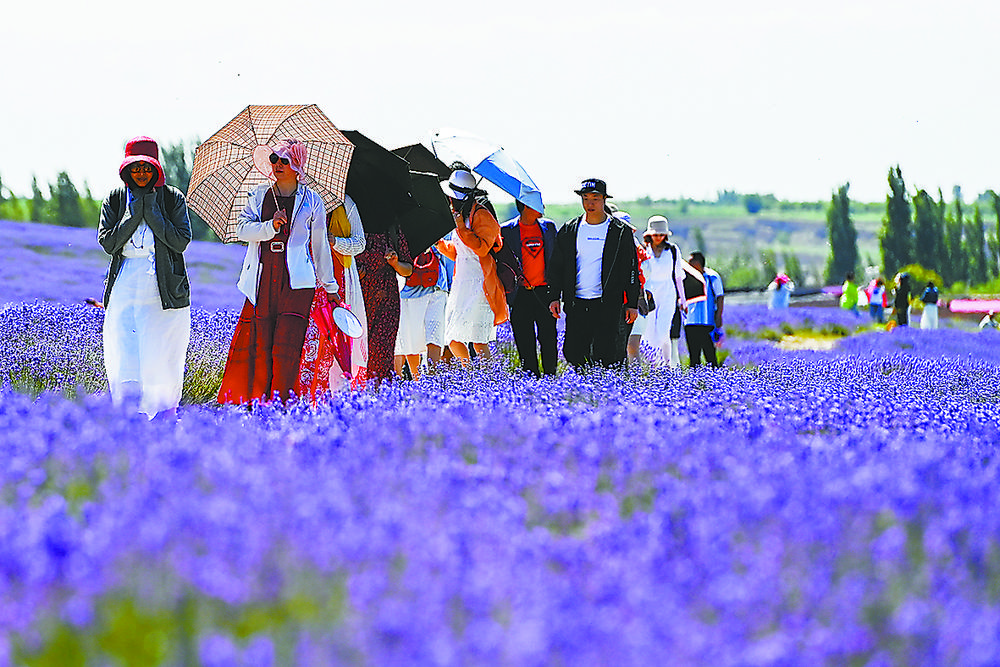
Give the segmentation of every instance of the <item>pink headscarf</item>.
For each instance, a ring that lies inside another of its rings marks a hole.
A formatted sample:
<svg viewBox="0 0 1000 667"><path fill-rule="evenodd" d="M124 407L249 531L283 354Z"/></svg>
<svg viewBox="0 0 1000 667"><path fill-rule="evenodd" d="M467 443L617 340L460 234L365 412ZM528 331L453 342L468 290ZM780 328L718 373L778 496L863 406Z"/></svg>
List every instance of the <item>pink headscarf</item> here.
<svg viewBox="0 0 1000 667"><path fill-rule="evenodd" d="M295 139L286 138L279 141L273 150L280 157L288 158L291 167L297 174L297 179L299 183L306 183L305 167L308 154L305 144Z"/></svg>

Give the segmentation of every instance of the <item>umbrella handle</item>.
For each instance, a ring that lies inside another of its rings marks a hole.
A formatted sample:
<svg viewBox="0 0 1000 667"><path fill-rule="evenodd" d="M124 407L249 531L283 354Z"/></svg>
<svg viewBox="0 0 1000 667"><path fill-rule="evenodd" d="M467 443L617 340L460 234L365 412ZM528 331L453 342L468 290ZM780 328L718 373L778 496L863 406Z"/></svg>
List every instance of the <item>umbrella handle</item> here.
<svg viewBox="0 0 1000 667"><path fill-rule="evenodd" d="M269 189L274 197L276 212L280 210L278 202L278 192L276 188L276 181L272 181ZM286 221L290 224L291 221L288 218L286 212Z"/></svg>

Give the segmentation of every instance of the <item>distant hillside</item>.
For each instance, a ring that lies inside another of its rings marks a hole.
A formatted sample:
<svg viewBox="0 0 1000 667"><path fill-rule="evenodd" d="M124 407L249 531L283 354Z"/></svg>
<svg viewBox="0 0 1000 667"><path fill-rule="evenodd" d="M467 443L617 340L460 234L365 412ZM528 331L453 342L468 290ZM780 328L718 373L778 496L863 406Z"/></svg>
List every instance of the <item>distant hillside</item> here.
<svg viewBox="0 0 1000 667"><path fill-rule="evenodd" d="M706 253L710 263L724 264L737 255L759 257L763 250L773 250L779 259L787 253L796 254L804 271L818 284L829 254L826 225L826 209L823 203L793 205L790 210L766 209L754 215L749 214L744 206L695 203L632 201L615 201L620 210L629 213L633 226L640 230L645 229L647 219L653 215L667 215L674 240L684 253L699 249ZM878 234L882 223L880 205L859 204L860 211L852 214L858 233L859 254L863 263L880 264ZM581 214L580 206L574 205L547 205L545 216L561 224ZM513 217L515 208L500 206L497 213L502 217ZM706 247L696 248L695 229L700 230Z"/></svg>

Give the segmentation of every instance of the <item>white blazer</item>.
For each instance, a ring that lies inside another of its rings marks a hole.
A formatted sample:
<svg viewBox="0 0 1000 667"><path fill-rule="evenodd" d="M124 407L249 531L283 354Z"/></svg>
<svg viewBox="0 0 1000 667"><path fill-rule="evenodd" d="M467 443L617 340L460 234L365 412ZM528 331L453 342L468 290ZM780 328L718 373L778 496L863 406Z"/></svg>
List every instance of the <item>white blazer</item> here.
<svg viewBox="0 0 1000 667"><path fill-rule="evenodd" d="M327 225L325 205L321 197L303 184L298 184L288 243L285 253L291 289L315 288L318 282L328 292L335 292L339 290L334 274L333 261L327 237ZM266 182L250 192L246 206L240 215L236 231L238 239L249 243L237 287L255 306L260 274L260 243L270 241L277 234L271 220L265 221L260 220L263 199L271 185Z"/></svg>

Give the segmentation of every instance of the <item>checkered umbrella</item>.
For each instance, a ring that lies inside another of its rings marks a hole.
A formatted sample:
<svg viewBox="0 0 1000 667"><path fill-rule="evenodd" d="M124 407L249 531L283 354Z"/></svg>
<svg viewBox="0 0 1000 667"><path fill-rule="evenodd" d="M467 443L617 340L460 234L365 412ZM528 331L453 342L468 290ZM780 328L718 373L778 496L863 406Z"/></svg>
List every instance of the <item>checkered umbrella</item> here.
<svg viewBox="0 0 1000 667"><path fill-rule="evenodd" d="M296 139L306 144L308 155L305 170L308 186L321 195L329 211L344 201L347 174L354 147L315 104L271 106L250 105L196 149L192 173L187 195L188 205L197 212L224 242L235 242L238 216L245 206L249 192L259 184L269 182L270 178L255 167L254 152L270 152L269 148L285 137Z"/></svg>

